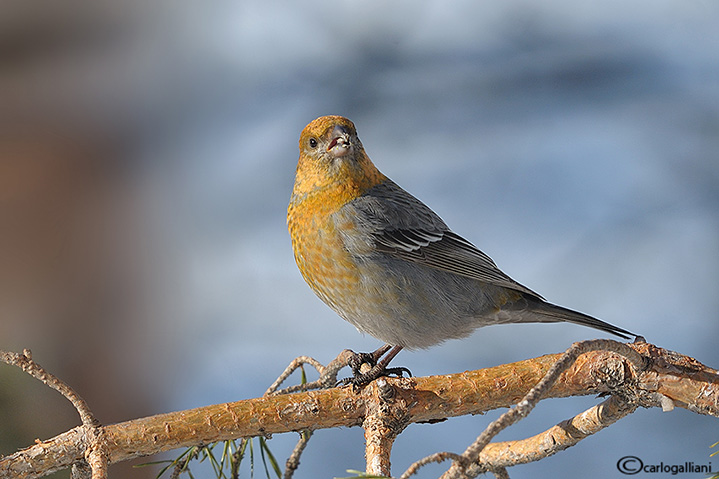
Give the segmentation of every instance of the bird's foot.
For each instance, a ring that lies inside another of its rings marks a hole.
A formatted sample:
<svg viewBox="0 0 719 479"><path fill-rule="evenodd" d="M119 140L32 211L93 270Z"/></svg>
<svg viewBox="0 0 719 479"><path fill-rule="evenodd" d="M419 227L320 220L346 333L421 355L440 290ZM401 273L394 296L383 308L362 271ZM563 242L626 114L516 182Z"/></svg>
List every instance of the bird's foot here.
<svg viewBox="0 0 719 479"><path fill-rule="evenodd" d="M377 356L373 353L359 352L361 353L355 353L350 357L348 361L348 365L351 369L355 378L367 372L377 364Z"/></svg>
<svg viewBox="0 0 719 479"><path fill-rule="evenodd" d="M397 367L387 368L388 360L384 359L380 361L379 359L388 349L381 348L373 353L355 353L350 358L348 363L353 373L353 377L344 379L338 384L343 385L353 385L354 389L359 389L377 378L385 376L390 376L403 377L405 372L410 378L412 374L408 368L402 367Z"/></svg>

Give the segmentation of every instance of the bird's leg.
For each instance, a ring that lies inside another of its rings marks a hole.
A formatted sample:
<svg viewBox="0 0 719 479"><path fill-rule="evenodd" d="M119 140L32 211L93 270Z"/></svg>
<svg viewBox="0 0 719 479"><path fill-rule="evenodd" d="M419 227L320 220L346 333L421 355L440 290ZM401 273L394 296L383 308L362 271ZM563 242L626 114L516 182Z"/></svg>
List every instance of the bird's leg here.
<svg viewBox="0 0 719 479"><path fill-rule="evenodd" d="M401 378L405 372L410 376L412 375L409 369L402 367L388 368L387 366L392 359L402 350L402 346L394 346L386 344L372 353L356 353L349 359L349 365L353 372L353 377L342 381L343 384L352 384L357 388L363 386L377 378L382 376L395 375ZM365 365L370 367L366 369Z"/></svg>
<svg viewBox="0 0 719 479"><path fill-rule="evenodd" d="M407 368L403 367L398 367L388 368L387 366L389 363L403 348L402 346L393 346L390 351L386 353L382 359L378 361L374 368L378 368L380 372L377 377L384 375L395 375L398 377L402 377L404 372L411 377L412 375L411 371ZM385 345L386 348L391 345Z"/></svg>

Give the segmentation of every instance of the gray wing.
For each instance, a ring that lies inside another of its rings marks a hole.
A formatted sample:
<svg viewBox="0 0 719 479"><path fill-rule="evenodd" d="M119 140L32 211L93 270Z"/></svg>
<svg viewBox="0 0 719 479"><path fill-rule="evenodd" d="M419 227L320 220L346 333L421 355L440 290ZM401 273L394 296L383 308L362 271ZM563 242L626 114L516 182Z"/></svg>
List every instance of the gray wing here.
<svg viewBox="0 0 719 479"><path fill-rule="evenodd" d="M376 250L410 261L422 264L451 273L460 275L491 284L520 291L542 299L540 295L515 281L499 269L491 258L465 239L449 230L443 232L429 231L417 229L395 229L384 231L375 235Z"/></svg>
<svg viewBox="0 0 719 479"><path fill-rule="evenodd" d="M401 259L521 292L543 299L540 295L515 281L499 269L491 258L477 248L473 244L451 231L436 213L419 200L392 182L388 181L372 188L362 197L355 201L353 207L362 210L362 217L368 220L367 232L373 240L375 250Z"/></svg>

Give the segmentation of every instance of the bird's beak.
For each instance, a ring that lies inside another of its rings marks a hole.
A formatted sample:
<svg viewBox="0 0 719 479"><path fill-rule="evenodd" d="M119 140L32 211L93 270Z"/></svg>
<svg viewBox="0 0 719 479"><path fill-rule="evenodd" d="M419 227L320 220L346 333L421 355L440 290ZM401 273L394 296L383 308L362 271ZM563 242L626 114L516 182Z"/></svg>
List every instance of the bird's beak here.
<svg viewBox="0 0 719 479"><path fill-rule="evenodd" d="M333 128L331 135L331 140L328 145L327 151L338 157L342 156L348 152L351 146L350 137L350 133L343 127L338 125Z"/></svg>

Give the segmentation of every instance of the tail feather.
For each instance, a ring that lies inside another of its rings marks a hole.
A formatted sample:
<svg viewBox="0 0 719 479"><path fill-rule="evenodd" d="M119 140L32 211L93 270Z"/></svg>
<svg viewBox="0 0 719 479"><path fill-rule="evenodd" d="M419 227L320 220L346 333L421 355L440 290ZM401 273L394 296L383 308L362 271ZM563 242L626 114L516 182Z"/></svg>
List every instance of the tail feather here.
<svg viewBox="0 0 719 479"><path fill-rule="evenodd" d="M534 320L540 322L546 321L550 322L557 321L563 321L589 327L610 333L625 339L630 339L637 336L636 334L585 314L536 299L531 298L529 310L543 317Z"/></svg>

